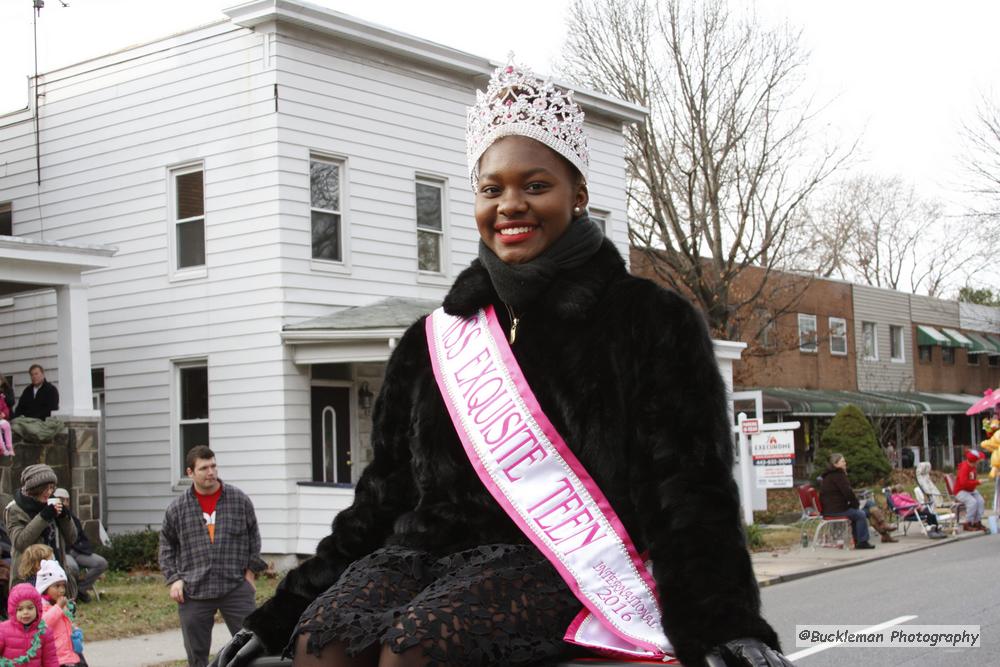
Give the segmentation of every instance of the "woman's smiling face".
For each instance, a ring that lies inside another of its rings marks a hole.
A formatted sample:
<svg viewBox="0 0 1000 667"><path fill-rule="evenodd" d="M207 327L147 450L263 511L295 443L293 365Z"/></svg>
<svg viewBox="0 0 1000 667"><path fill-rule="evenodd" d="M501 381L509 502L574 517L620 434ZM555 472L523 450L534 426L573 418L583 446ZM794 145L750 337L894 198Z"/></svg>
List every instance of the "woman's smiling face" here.
<svg viewBox="0 0 1000 667"><path fill-rule="evenodd" d="M475 200L475 216L479 232L484 243L506 264L519 264L532 260L549 247L565 232L574 217L574 208L586 208L588 198L586 185L569 163L542 143L523 136L509 136L497 140L483 154L479 162L479 177Z"/></svg>

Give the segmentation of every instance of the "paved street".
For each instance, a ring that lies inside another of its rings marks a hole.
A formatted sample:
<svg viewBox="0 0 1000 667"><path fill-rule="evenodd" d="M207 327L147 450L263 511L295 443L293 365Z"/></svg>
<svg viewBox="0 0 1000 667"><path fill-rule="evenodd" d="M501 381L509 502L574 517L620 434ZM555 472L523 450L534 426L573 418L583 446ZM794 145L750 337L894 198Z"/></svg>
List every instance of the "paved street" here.
<svg viewBox="0 0 1000 667"><path fill-rule="evenodd" d="M990 536L958 541L938 547L762 588L765 616L778 632L785 652L801 667L819 667L851 665L961 667L998 665L997 637L1000 632L1000 580L996 576L1000 558L1000 537ZM981 648L848 648L837 646L815 652L795 646L795 624L810 624L879 626L887 623L913 625L981 625Z"/></svg>

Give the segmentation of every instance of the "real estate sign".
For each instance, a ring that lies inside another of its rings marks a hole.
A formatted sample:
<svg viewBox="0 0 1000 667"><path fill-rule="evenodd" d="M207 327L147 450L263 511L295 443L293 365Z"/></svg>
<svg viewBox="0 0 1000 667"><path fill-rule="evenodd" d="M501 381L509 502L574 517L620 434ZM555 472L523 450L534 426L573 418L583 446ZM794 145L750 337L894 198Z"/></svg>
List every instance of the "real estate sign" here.
<svg viewBox="0 0 1000 667"><path fill-rule="evenodd" d="M793 485L794 435L792 430L772 430L756 433L750 436L751 453L757 480L757 488L789 488Z"/></svg>

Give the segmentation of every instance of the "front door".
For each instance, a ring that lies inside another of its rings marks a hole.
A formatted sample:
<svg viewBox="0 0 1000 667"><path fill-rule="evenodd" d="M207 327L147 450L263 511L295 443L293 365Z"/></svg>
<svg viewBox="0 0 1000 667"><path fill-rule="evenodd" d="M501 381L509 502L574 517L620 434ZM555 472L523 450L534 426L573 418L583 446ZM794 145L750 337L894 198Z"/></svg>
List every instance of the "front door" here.
<svg viewBox="0 0 1000 667"><path fill-rule="evenodd" d="M346 387L312 386L311 391L312 459L313 481L351 484L351 451L349 401L351 391Z"/></svg>

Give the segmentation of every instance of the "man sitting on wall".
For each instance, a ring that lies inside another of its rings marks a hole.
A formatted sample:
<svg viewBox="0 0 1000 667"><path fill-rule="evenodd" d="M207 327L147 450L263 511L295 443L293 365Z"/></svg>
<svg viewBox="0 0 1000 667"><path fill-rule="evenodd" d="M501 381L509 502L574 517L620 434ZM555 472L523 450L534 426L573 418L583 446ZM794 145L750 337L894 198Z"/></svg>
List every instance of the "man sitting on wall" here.
<svg viewBox="0 0 1000 667"><path fill-rule="evenodd" d="M25 388L20 397L13 415L15 419L19 417L29 417L43 420L59 409L59 393L57 388L46 380L44 370L39 364L33 364L28 371L31 378L31 385Z"/></svg>

